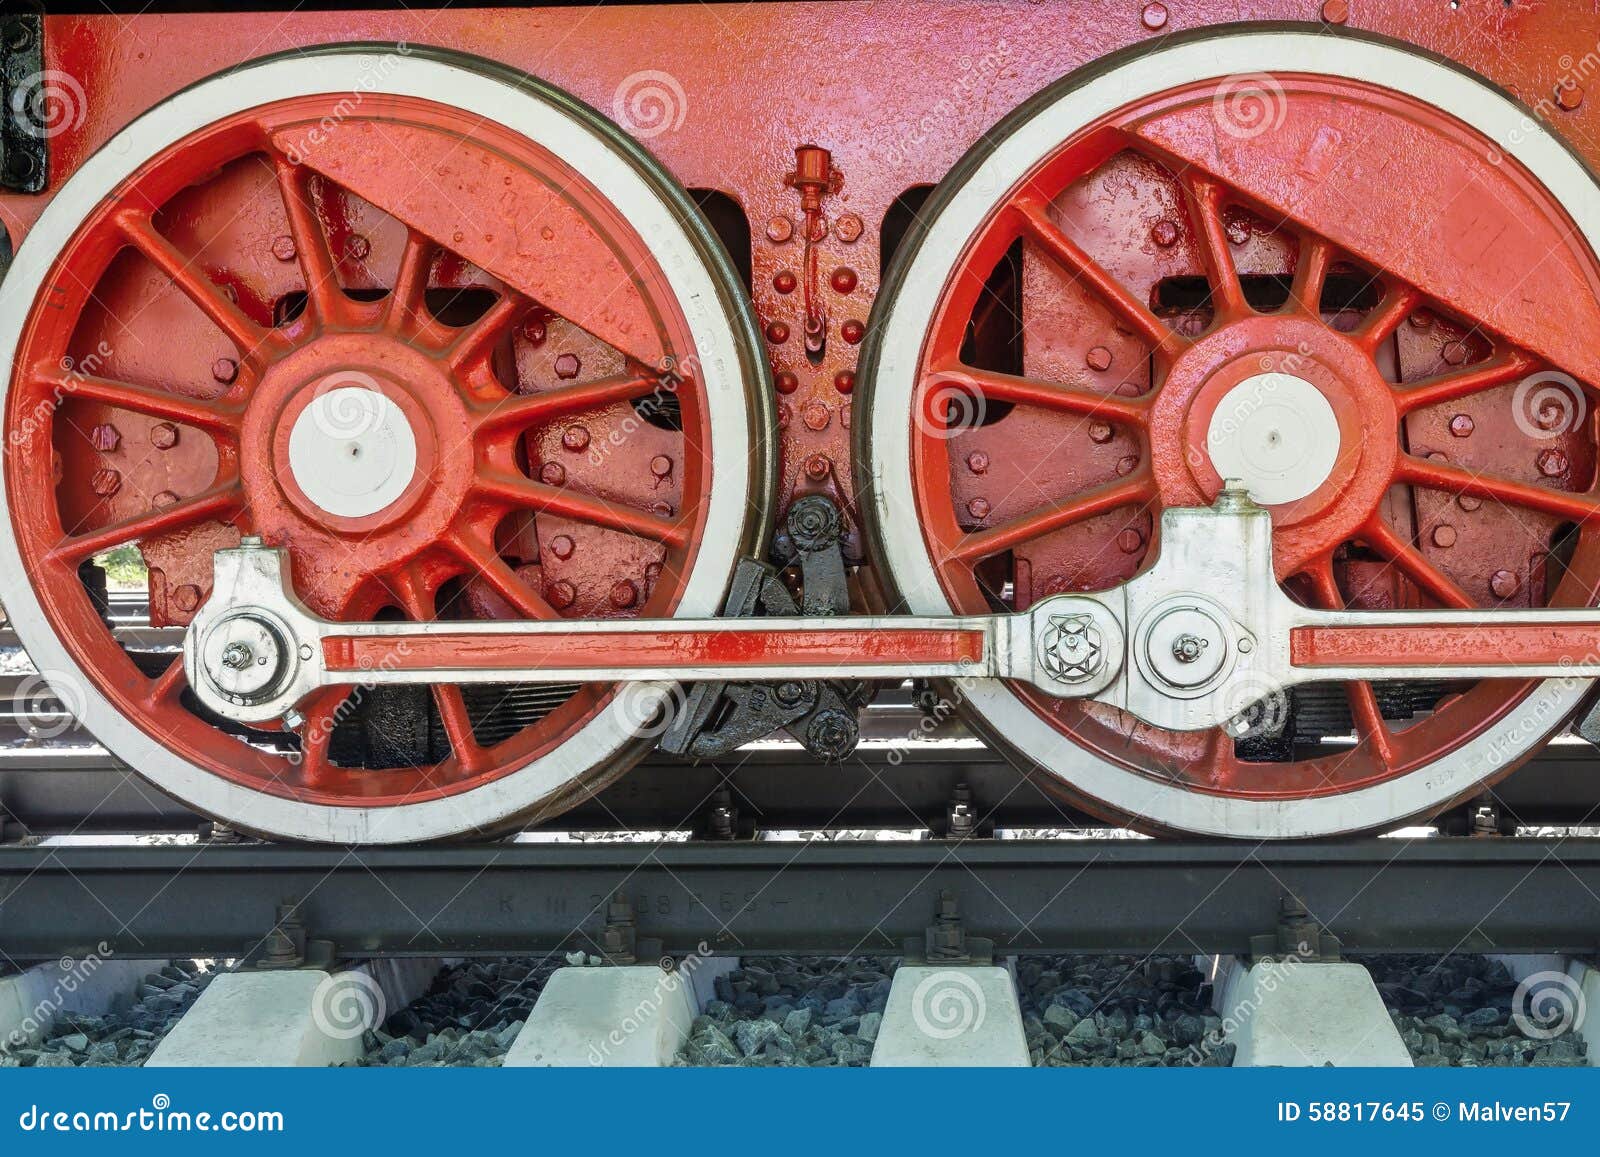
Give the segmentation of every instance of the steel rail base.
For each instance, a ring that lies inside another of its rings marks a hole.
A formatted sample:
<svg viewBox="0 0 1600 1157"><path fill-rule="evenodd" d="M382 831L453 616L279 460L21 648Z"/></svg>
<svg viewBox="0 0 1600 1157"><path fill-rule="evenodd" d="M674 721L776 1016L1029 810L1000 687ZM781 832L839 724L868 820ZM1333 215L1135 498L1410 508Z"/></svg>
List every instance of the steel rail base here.
<svg viewBox="0 0 1600 1157"><path fill-rule="evenodd" d="M993 938L999 953L1144 951L1245 953L1253 937L1273 932L1283 898L1292 893L1349 951L1593 952L1600 944L1600 839L1437 839L1256 846L1148 841L975 841L526 845L369 849L280 846L126 847L16 847L0 849L0 952L13 963L90 953L146 956L239 955L269 933L279 904L293 901L307 932L347 957L530 953L599 948L609 899L620 892L634 904L638 933L671 954L898 953L904 940L922 937L942 890L956 893L968 932Z"/></svg>

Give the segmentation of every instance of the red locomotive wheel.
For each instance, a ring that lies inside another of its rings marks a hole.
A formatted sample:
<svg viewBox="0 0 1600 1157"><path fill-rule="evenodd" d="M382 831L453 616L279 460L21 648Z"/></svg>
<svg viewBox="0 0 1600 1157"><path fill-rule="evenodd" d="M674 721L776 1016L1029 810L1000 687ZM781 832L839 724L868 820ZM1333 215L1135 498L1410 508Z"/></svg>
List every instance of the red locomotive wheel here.
<svg viewBox="0 0 1600 1157"><path fill-rule="evenodd" d="M1025 607L1053 593L1109 589L1155 558L1161 510L1210 504L1227 476L1243 478L1274 519L1274 565L1287 592L1313 606L1482 608L1486 627L1498 608L1590 603L1597 590L1595 424L1582 383L1600 381L1593 331L1600 317L1594 184L1584 169L1505 97L1448 66L1361 39L1262 31L1188 40L1069 79L1020 110L957 168L926 210L880 300L864 376L872 389L862 444L883 480L871 503L878 555L904 605L920 613ZM1147 827L1268 839L1366 830L1437 809L1514 766L1563 722L1584 689L1573 681L1329 685L1278 696L1225 730L1176 734L1140 724L1109 708L1056 700L1028 687L981 683L961 691L983 728L1074 797Z"/></svg>
<svg viewBox="0 0 1600 1157"><path fill-rule="evenodd" d="M185 625L210 592L212 552L250 533L289 550L297 593L316 612L336 620L715 614L736 558L760 535L768 472L760 362L753 322L722 252L681 189L601 117L549 88L439 55L362 48L267 60L188 90L142 117L62 188L23 245L9 279L5 338L11 357L5 490L11 536L1 551L6 605L31 655L101 741L166 790L245 830L303 839L393 843L495 829L526 813L550 814L624 769L669 689L588 687L328 691L284 731L240 732L198 710L176 657L127 651L95 605L91 565L110 551L135 543L149 571L152 626Z"/></svg>

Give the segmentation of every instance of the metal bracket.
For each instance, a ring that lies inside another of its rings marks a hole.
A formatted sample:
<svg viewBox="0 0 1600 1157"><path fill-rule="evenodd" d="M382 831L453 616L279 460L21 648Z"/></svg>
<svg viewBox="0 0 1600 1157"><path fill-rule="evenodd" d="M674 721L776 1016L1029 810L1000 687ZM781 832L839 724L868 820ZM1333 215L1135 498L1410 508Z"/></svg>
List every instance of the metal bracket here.
<svg viewBox="0 0 1600 1157"><path fill-rule="evenodd" d="M659 960L663 955L663 946L659 939L639 937L635 912L630 900L622 892L613 895L607 905L606 920L600 943L600 954L608 965L635 965L640 959Z"/></svg>
<svg viewBox="0 0 1600 1157"><path fill-rule="evenodd" d="M0 187L15 192L34 194L45 190L48 179L47 101L66 100L76 108L81 92L53 92L44 68L42 15L38 13L8 13L0 17Z"/></svg>
<svg viewBox="0 0 1600 1157"><path fill-rule="evenodd" d="M904 942L903 953L906 962L915 964L984 965L992 963L994 952L993 939L968 936L960 917L958 899L952 890L941 891L933 923L926 927L922 941L908 940Z"/></svg>
<svg viewBox="0 0 1600 1157"><path fill-rule="evenodd" d="M298 917L298 903L290 901L278 905L273 926L265 938L245 952L245 963L250 968L263 971L329 967L336 958L332 941L312 939L303 921Z"/></svg>
<svg viewBox="0 0 1600 1157"><path fill-rule="evenodd" d="M1339 939L1326 931L1312 918L1303 904L1294 895L1285 895L1280 901L1280 912L1275 932L1251 937L1250 954L1254 963L1283 962L1320 962L1339 961L1342 947Z"/></svg>

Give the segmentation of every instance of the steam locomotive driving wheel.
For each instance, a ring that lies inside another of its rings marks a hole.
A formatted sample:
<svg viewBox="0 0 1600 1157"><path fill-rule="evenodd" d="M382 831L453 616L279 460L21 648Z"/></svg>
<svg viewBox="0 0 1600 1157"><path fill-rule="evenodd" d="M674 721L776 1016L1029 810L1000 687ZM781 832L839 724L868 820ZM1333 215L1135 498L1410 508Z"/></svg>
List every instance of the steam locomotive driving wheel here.
<svg viewBox="0 0 1600 1157"><path fill-rule="evenodd" d="M1227 478L1240 479L1272 514L1275 576L1293 598L1321 608L1475 608L1488 629L1501 608L1590 605L1597 591L1595 421L1584 384L1600 380L1592 335L1600 315L1594 182L1580 163L1507 97L1454 67L1372 40L1268 31L1214 35L1103 63L1041 94L991 133L944 181L885 282L867 354L860 452L873 458L872 536L892 594L915 614L1021 609L1059 592L1107 590L1142 570L1157 552L1161 510L1211 504ZM976 722L1023 765L1087 806L1147 828L1262 839L1364 831L1437 810L1512 769L1560 727L1587 689L1581 680L1320 684L1273 695L1241 687L1240 714L1227 728L1182 734L1145 725L1106 706L1050 699L1027 687L981 680L955 689ZM1174 652L1175 671L1203 656Z"/></svg>

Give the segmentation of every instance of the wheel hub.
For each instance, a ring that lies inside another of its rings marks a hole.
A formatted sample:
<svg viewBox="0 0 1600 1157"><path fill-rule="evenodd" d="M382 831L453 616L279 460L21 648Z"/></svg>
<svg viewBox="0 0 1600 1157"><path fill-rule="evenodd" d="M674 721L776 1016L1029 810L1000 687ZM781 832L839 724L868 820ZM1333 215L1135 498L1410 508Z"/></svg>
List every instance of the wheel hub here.
<svg viewBox="0 0 1600 1157"><path fill-rule="evenodd" d="M359 384L364 376L356 372L331 375L313 387L313 398L294 422L288 442L289 475L311 504L339 518L360 518L376 514L395 503L411 485L417 470L417 438L402 409L372 385Z"/></svg>
<svg viewBox="0 0 1600 1157"><path fill-rule="evenodd" d="M1221 477L1242 480L1256 503L1271 507L1304 498L1327 482L1340 452L1338 420L1326 398L1303 378L1278 371L1254 374L1227 392L1213 413L1207 432L1207 448L1214 469Z"/></svg>

